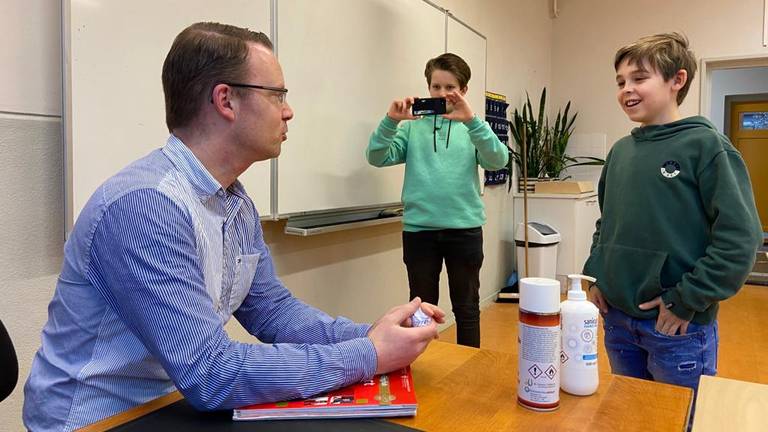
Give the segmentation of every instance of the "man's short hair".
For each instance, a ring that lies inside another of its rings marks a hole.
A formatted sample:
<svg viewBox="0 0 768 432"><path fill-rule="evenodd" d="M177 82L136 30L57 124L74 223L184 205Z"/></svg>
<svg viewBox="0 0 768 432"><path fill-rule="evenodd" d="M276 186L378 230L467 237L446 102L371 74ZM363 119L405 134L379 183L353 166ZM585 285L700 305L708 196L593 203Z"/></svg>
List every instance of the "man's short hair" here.
<svg viewBox="0 0 768 432"><path fill-rule="evenodd" d="M671 80L680 69L687 71L687 80L685 84L679 91L677 97L678 106L682 103L686 96L697 69L695 54L689 48L688 39L680 33L672 32L643 37L634 42L619 49L615 56L614 64L616 71L622 62L626 60L631 64L635 64L642 67L646 63L661 74L666 81Z"/></svg>
<svg viewBox="0 0 768 432"><path fill-rule="evenodd" d="M467 63L459 56L451 53L445 53L428 61L425 70L425 76L429 86L431 83L432 73L436 70L443 70L452 73L458 80L460 89L466 87L471 77L471 70Z"/></svg>
<svg viewBox="0 0 768 432"><path fill-rule="evenodd" d="M171 133L175 128L187 126L195 119L204 103L210 101L212 89L217 83L242 81L246 74L249 49L248 42L259 44L271 50L272 44L268 37L263 33L235 26L210 22L199 22L191 25L177 35L164 61L162 73L162 81L165 98L166 124Z"/></svg>

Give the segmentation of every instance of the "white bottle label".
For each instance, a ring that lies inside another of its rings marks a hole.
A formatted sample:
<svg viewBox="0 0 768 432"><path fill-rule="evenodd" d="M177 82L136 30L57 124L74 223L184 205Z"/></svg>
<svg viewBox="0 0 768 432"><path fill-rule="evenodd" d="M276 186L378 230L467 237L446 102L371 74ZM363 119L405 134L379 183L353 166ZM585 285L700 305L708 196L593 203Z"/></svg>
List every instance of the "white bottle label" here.
<svg viewBox="0 0 768 432"><path fill-rule="evenodd" d="M598 323L597 319L582 315L580 316L576 314L572 317L568 317L564 314L562 322L563 344L563 348L560 357L560 362L563 368L582 370L592 369L597 367L597 332Z"/></svg>
<svg viewBox="0 0 768 432"><path fill-rule="evenodd" d="M559 402L560 376L559 372L560 362L560 327L538 327L519 323L520 334L518 396L523 400L535 404L552 404Z"/></svg>

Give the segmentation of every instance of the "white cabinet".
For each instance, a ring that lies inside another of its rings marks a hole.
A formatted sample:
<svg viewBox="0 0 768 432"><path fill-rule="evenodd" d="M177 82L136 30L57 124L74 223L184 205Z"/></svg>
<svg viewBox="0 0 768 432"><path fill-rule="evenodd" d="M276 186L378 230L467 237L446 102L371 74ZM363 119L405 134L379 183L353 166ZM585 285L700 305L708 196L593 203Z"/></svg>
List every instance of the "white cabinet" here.
<svg viewBox="0 0 768 432"><path fill-rule="evenodd" d="M580 273L589 254L593 234L595 230L595 223L600 216L598 200L596 191L577 195L567 194L528 194L528 222L543 222L552 226L561 233L561 242L558 248L557 268L556 272L558 279L564 284L567 280L567 275L571 273ZM523 221L523 195L515 193L513 197L514 201L514 222L515 226Z"/></svg>

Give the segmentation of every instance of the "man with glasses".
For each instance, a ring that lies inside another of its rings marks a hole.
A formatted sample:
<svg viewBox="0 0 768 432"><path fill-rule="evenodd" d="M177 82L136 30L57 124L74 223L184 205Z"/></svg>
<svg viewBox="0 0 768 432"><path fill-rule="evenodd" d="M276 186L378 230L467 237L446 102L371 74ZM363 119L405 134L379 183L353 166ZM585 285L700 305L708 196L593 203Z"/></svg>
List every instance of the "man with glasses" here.
<svg viewBox="0 0 768 432"><path fill-rule="evenodd" d="M409 317L420 307L439 324L445 314L436 307L416 300L394 308L371 326L331 317L293 297L276 276L253 203L237 179L252 163L278 157L293 113L287 102L282 71L266 35L223 24L197 23L179 33L166 58L162 73L169 137L165 146L123 169L97 189L81 213L66 244L64 262L37 354L25 389L24 423L31 430L73 430L178 389L199 410L229 409L247 404L306 397L366 379L410 364L437 334L436 324L412 329ZM264 344L249 344L232 341L222 327L233 316Z"/></svg>

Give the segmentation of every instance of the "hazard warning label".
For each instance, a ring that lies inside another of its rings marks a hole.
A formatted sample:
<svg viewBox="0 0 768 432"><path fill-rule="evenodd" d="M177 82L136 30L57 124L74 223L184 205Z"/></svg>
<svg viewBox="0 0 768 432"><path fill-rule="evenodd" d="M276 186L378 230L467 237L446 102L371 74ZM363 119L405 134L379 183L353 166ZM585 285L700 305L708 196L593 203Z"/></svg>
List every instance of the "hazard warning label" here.
<svg viewBox="0 0 768 432"><path fill-rule="evenodd" d="M533 364L528 370L529 374L534 378L538 378L543 373L541 369L535 364Z"/></svg>
<svg viewBox="0 0 768 432"><path fill-rule="evenodd" d="M544 374L550 379L554 379L557 374L557 369L553 366L555 365L551 365L545 370Z"/></svg>

